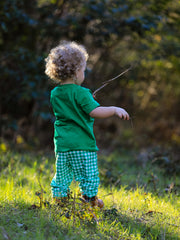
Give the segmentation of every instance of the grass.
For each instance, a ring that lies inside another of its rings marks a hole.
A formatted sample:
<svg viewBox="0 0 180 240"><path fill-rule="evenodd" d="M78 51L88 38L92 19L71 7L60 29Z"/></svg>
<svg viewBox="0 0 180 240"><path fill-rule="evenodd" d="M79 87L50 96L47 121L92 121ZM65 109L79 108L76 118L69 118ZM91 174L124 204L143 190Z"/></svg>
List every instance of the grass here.
<svg viewBox="0 0 180 240"><path fill-rule="evenodd" d="M79 204L78 195L78 187L77 183L72 183L73 198L67 207L63 208L57 206L52 202L50 189L49 185L54 173L54 158L53 154L46 155L39 153L27 153L7 152L1 154L0 171L0 240L10 239L17 240L25 239L48 240L75 240L84 239L88 240L101 239L121 239L125 240L142 239L151 239L168 240L180 239L180 203L178 191L179 176L167 176L166 171L158 166L148 162L144 167L138 162L132 153L115 153L108 156L101 155L99 158L99 165L101 180L101 185L99 191L99 196L104 199L105 207L101 210L96 209L92 211L97 215L98 223L92 219L92 214L88 209ZM39 208L40 204L40 199L35 193L41 190L40 183L46 192L43 197L43 201L50 203Z"/></svg>

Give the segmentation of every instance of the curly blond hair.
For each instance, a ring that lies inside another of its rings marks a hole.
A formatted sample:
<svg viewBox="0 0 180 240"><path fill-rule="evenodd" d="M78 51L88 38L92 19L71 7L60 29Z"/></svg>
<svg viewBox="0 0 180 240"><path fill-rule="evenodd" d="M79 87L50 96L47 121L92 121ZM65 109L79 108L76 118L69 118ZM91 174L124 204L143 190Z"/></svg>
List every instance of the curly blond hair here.
<svg viewBox="0 0 180 240"><path fill-rule="evenodd" d="M51 79L56 81L57 82L65 81L66 80L75 77L76 71L81 69L85 65L88 58L88 54L84 46L78 44L74 42L64 41L62 41L59 45L51 50L47 58L45 59L46 63L46 67L45 72Z"/></svg>

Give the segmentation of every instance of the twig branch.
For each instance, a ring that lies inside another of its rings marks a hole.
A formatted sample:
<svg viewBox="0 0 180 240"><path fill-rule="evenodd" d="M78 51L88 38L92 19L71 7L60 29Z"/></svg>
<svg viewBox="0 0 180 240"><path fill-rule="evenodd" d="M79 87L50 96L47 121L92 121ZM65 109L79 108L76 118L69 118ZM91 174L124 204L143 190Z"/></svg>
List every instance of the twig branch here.
<svg viewBox="0 0 180 240"><path fill-rule="evenodd" d="M130 67L115 77L104 82L103 82L102 86L101 86L93 92L93 96L95 99L95 97L97 93L98 92L103 88L116 79L120 77L130 70L132 67L133 66Z"/></svg>

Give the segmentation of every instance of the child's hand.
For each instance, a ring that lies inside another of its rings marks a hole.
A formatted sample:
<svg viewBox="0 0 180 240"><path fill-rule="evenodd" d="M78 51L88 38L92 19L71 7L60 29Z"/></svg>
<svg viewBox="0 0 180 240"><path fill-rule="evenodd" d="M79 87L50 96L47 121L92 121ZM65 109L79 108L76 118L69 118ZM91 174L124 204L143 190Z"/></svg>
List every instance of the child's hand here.
<svg viewBox="0 0 180 240"><path fill-rule="evenodd" d="M124 120L129 120L129 114L122 108L116 107L115 110L115 115L121 118L124 118Z"/></svg>

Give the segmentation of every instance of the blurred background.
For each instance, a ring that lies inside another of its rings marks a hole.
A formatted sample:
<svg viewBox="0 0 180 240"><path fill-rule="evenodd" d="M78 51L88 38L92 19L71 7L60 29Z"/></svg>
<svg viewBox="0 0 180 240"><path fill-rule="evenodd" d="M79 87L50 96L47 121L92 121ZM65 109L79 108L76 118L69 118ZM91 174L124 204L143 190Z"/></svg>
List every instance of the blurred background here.
<svg viewBox="0 0 180 240"><path fill-rule="evenodd" d="M179 161L180 129L179 121L180 111L180 6L179 0L125 0L72 0L33 0L29 1L23 0L0 0L0 7L0 146L1 152L13 147L30 150L42 149L47 150L53 150L53 126L54 118L49 100L50 92L54 87L45 74L45 60L51 48L55 47L61 40L72 40L84 45L90 56L88 61L84 86L89 88L93 91L101 86L102 82L114 77L131 66L132 69L97 93L96 98L101 105L108 106L115 105L125 108L131 116L131 121L120 120L115 117L104 120L96 120L94 129L99 148L110 152L120 149L138 149L145 159L151 148L164 149L178 166ZM163 161L170 161L167 157Z"/></svg>

